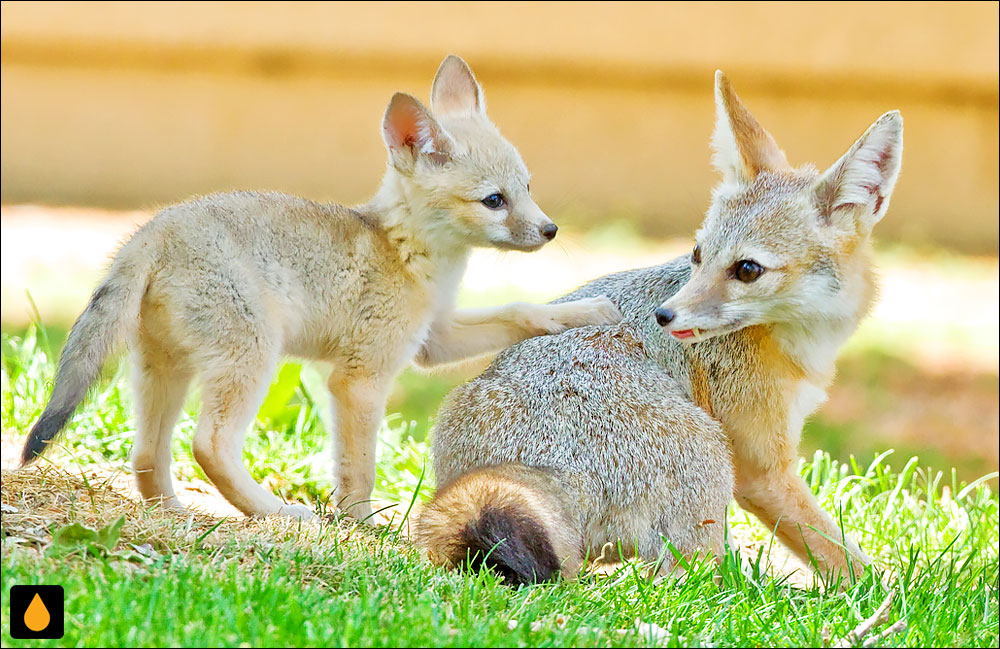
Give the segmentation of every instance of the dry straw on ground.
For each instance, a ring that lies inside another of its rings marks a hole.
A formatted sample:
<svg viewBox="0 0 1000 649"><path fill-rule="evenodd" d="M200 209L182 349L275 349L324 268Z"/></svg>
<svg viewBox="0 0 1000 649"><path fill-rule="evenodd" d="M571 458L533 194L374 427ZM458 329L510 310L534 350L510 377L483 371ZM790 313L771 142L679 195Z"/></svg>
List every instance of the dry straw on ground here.
<svg viewBox="0 0 1000 649"><path fill-rule="evenodd" d="M230 551L249 560L258 549L269 550L279 545L312 551L345 543L358 549L386 543L386 525L358 525L327 514L317 525L276 517L254 518L226 514L232 510L208 484L177 483L181 493L199 495L193 507L182 511L170 511L143 503L131 487L130 477L120 471L113 472L96 467L81 468L72 473L52 465L40 465L22 469L2 470L3 552L5 556L17 547L43 551L51 544L53 533L74 522L96 530L124 516L119 547L144 552L170 553L211 550ZM799 587L808 588L813 581L813 572L773 541L751 538L747 531L736 525L734 532L740 551L747 560L753 561L762 547L768 571ZM409 549L406 526L391 534L391 541L402 551Z"/></svg>
<svg viewBox="0 0 1000 649"><path fill-rule="evenodd" d="M124 496L113 485L109 476L99 477L97 473L71 474L50 465L2 472L2 488L3 554L7 554L17 547L44 550L51 542L53 533L66 525L75 522L96 530L123 516L124 522L119 541L119 547L147 548L159 553L166 553L232 547L273 546L277 544L293 544L305 549L322 544L353 542L365 545L376 542L376 531L328 516L318 524L305 524L278 517L255 518L239 517L222 517L194 510L170 511Z"/></svg>

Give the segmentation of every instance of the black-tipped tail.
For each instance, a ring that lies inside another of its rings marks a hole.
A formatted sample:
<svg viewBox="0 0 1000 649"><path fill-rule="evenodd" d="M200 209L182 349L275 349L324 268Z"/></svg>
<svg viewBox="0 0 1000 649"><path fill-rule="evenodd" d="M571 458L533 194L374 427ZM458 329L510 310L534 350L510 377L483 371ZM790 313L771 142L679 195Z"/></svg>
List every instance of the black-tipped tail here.
<svg viewBox="0 0 1000 649"><path fill-rule="evenodd" d="M512 585L531 584L550 580L559 575L560 563L542 525L525 513L512 508L497 508L488 506L480 510L477 517L469 521L459 533L458 542L452 546L452 562L456 565L466 565L473 569L480 569L485 566L490 567Z"/></svg>
<svg viewBox="0 0 1000 649"><path fill-rule="evenodd" d="M440 565L475 569L491 568L511 586L536 583L578 572L582 562L582 535L574 518L567 509L568 496L556 476L546 470L515 464L505 464L478 468L459 476L443 486L419 513L413 531L414 542L426 550L431 561Z"/></svg>
<svg viewBox="0 0 1000 649"><path fill-rule="evenodd" d="M75 404L54 409L47 408L31 429L22 451L21 460L21 466L25 466L33 461L44 452L51 440L55 438L65 425L75 410Z"/></svg>
<svg viewBox="0 0 1000 649"><path fill-rule="evenodd" d="M95 290L86 308L73 325L60 359L51 396L42 414L31 430L23 448L21 460L23 466L30 463L45 451L50 442L57 436L86 396L89 389L97 380L105 359L125 337L127 331L136 325L141 298L146 286L146 272L132 264L127 256L120 253L114 263L110 274Z"/></svg>

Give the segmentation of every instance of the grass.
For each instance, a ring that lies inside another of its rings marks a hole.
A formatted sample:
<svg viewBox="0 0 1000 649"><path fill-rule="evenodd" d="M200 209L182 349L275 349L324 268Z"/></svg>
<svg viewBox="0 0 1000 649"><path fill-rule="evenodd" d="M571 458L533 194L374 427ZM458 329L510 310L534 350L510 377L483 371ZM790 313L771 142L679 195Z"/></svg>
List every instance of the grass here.
<svg viewBox="0 0 1000 649"><path fill-rule="evenodd" d="M878 562L861 579L832 588L763 572L773 548L767 531L734 506L729 514L735 535L750 551L752 569L744 574L735 557L693 563L684 582L648 583L640 566L626 563L609 576L593 576L514 590L504 586L491 574L446 572L427 565L397 527L358 527L329 515L317 526L278 520L220 519L200 514L167 514L123 497L104 476L126 465L131 436L125 368L112 369L73 419L63 443L39 469L3 473L2 646L126 645L245 646L393 645L452 646L750 646L767 645L816 646L844 636L894 592L890 621L904 620L908 628L878 641L886 646L998 646L998 499L985 477L970 484L893 454L844 463L819 452L800 467L823 506L841 517L845 527ZM248 440L244 457L253 475L282 497L326 509L329 489L325 399L321 377L310 367L287 363L277 375ZM5 440L20 439L44 406L55 367L42 329L29 329L24 336L2 338L2 424ZM405 506L430 494L428 487L413 495L425 472L426 444L414 439L409 421L390 416L381 430L376 496ZM26 641L9 638L9 585L26 583L62 584L66 593L66 637L51 641ZM202 477L190 451L196 401L189 402L174 440L175 475L184 480ZM121 530L99 544L65 530L105 528L124 516Z"/></svg>

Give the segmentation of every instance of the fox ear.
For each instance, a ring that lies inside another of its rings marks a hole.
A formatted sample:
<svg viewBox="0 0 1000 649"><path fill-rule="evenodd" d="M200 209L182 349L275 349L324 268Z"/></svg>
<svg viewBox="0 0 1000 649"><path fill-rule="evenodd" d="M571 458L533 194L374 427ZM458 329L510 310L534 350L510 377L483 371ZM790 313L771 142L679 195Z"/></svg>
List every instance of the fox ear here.
<svg viewBox="0 0 1000 649"><path fill-rule="evenodd" d="M446 161L451 151L451 138L442 128L420 101L406 93L396 93L392 98L386 110L383 120L383 137L394 165L402 169L411 168L419 156L425 155L436 162Z"/></svg>
<svg viewBox="0 0 1000 649"><path fill-rule="evenodd" d="M433 81L431 93L431 108L435 114L448 117L467 116L478 114L485 116L486 106L482 89L468 64L461 58L453 54L447 56L441 64Z"/></svg>
<svg viewBox="0 0 1000 649"><path fill-rule="evenodd" d="M784 154L773 138L757 121L741 101L725 75L720 71L716 71L715 80L716 123L712 141L714 152L713 163L727 181L750 185L761 171L783 171L791 168Z"/></svg>
<svg viewBox="0 0 1000 649"><path fill-rule="evenodd" d="M892 111L880 116L838 161L822 174L816 186L817 204L826 221L830 223L844 214L851 214L860 211L857 216L869 230L881 220L887 210L890 198L900 170L903 141L903 122L899 111Z"/></svg>

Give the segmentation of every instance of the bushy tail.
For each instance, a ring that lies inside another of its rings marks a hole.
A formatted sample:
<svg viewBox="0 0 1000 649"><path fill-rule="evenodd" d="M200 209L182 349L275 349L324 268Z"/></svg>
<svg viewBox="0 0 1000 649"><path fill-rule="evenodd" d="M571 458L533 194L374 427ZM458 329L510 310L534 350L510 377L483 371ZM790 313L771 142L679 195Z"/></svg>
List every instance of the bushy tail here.
<svg viewBox="0 0 1000 649"><path fill-rule="evenodd" d="M84 399L89 388L97 380L105 360L124 339L128 331L137 325L142 298L147 286L149 270L148 261L138 257L148 256L150 251L142 243L143 230L139 231L118 253L108 275L95 290L86 308L73 325L61 357L51 398L42 414L31 429L22 451L21 466L27 465L44 452L49 442L55 438Z"/></svg>
<svg viewBox="0 0 1000 649"><path fill-rule="evenodd" d="M439 490L430 503L423 508L415 523L414 537L417 544L425 549L433 562L450 567L491 568L513 586L550 580L563 573L572 574L580 569L583 539L565 508L566 495L556 478L544 472L519 465L502 465L477 470L460 476Z"/></svg>

